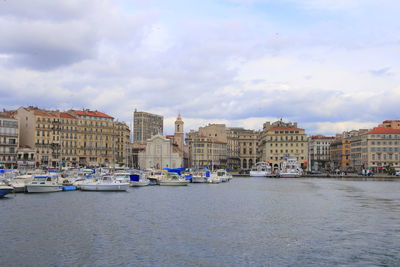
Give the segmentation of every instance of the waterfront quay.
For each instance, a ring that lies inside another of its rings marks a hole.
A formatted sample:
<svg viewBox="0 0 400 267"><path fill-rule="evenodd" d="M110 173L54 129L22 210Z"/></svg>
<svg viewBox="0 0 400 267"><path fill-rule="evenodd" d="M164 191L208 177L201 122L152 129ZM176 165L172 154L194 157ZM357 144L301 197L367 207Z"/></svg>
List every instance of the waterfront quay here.
<svg viewBox="0 0 400 267"><path fill-rule="evenodd" d="M151 186L130 189L126 192L83 192L77 191L43 194L11 194L0 200L1 209L5 215L0 217L2 232L0 256L1 266L228 266L398 266L400 255L398 246L400 214L400 182L350 181L333 179L303 178L290 179L246 178L234 177L231 182L218 185L210 184L191 184L185 187L173 187Z"/></svg>

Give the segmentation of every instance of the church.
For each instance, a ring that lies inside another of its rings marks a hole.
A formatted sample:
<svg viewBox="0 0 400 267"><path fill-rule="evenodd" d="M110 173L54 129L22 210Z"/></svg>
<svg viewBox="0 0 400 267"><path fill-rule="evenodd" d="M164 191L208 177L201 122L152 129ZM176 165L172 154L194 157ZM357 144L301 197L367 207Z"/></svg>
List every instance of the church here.
<svg viewBox="0 0 400 267"><path fill-rule="evenodd" d="M146 141L146 146L144 150L140 152L138 156L139 166L142 169L153 169L176 168L181 168L186 167L185 155L187 155L186 151L187 149L184 143L184 123L180 114L179 114L175 122L175 130L174 135L166 136L159 134L154 135Z"/></svg>

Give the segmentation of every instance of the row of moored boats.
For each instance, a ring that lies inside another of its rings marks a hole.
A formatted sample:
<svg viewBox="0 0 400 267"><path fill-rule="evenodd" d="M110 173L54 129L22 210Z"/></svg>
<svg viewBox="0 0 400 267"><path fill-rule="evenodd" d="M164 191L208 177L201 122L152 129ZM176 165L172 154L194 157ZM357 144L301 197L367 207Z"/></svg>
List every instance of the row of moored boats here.
<svg viewBox="0 0 400 267"><path fill-rule="evenodd" d="M129 171L112 171L85 169L77 169L60 172L57 171L43 172L39 170L28 173L22 174L18 171L12 171L0 173L0 197L12 192L17 193L40 193L78 190L87 191L127 191L129 187L139 187L151 185L170 186L187 186L190 182L197 183L211 183L216 184L229 181L233 177L225 170L218 170L213 172L207 171L209 170L181 172L182 170L175 171L161 170L157 171L153 170L141 171L137 170Z"/></svg>
<svg viewBox="0 0 400 267"><path fill-rule="evenodd" d="M260 162L254 165L250 171L249 175L253 177L274 177L291 178L295 178L300 177L303 175L303 171L301 167L296 158L292 157L288 157L286 161L282 163L281 168L277 167L276 165L276 169L272 170L272 167L266 162Z"/></svg>

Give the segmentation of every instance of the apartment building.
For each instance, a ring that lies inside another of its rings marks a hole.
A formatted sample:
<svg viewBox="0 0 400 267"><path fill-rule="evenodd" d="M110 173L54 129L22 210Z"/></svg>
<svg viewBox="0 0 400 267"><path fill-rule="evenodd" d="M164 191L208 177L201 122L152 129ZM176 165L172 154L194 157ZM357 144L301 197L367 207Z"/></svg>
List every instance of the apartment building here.
<svg viewBox="0 0 400 267"><path fill-rule="evenodd" d="M259 150L261 154L261 160L269 163L273 169L277 169L281 167L281 164L289 157L295 157L301 165L303 169L306 169L308 165L308 139L304 129L298 128L297 123L286 123L281 120L272 123L268 122L264 123L263 130L260 135L259 146Z"/></svg>
<svg viewBox="0 0 400 267"><path fill-rule="evenodd" d="M200 127L198 131L191 130L186 136L186 143L189 147L189 166L195 168L202 168L206 167L211 169L220 168L226 168L227 164L227 133L226 128L224 124L210 124L204 127Z"/></svg>
<svg viewBox="0 0 400 267"><path fill-rule="evenodd" d="M238 133L242 128L231 127L226 129L227 139L227 168L231 170L236 170L240 168L240 159L239 154L240 150L239 145Z"/></svg>
<svg viewBox="0 0 400 267"><path fill-rule="evenodd" d="M163 116L146 112L138 111L135 109L133 116L133 143L144 143L153 136L158 134L163 136Z"/></svg>
<svg viewBox="0 0 400 267"><path fill-rule="evenodd" d="M400 168L400 129L396 129L391 127L377 127L361 135L361 159L362 165L360 166L364 169L369 169L376 173L382 172L386 169L391 168Z"/></svg>
<svg viewBox="0 0 400 267"><path fill-rule="evenodd" d="M309 137L309 142L308 146L309 148L310 166L311 170L316 171L322 171L326 170L330 168L329 161L330 163L330 147L332 143L335 139L335 137L331 137L320 135L317 135Z"/></svg>
<svg viewBox="0 0 400 267"><path fill-rule="evenodd" d="M239 153L240 162L240 166L242 170L251 169L251 168L254 164L258 162L258 144L259 132L252 130L243 129L239 131L238 131Z"/></svg>
<svg viewBox="0 0 400 267"><path fill-rule="evenodd" d="M17 150L19 142L19 132L18 128L19 128L18 120L14 118L14 114L11 112L1 112L0 115L0 168L8 168L8 169L17 167Z"/></svg>
<svg viewBox="0 0 400 267"><path fill-rule="evenodd" d="M17 117L20 123L21 145L27 146L35 149L36 166L54 167L69 166L113 166L118 164L123 165L127 163L127 153L129 149L129 128L125 123L115 122L113 117L99 111L83 110L71 110L64 112L56 110L46 110L35 107L22 107L17 110Z"/></svg>

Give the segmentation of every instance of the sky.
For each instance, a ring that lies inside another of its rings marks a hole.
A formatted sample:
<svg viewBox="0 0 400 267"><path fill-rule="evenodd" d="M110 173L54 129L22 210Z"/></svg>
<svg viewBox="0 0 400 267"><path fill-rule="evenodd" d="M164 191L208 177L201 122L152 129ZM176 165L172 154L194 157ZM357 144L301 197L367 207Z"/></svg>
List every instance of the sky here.
<svg viewBox="0 0 400 267"><path fill-rule="evenodd" d="M295 122L309 134L333 135L348 130L373 127L387 119L399 119L400 81L400 20L398 16L400 1L388 0L161 0L2 0L0 6L0 107L8 110L31 105L42 108L63 110L84 108L102 111L130 125L134 109L164 115L164 134L172 134L175 119L180 112L185 123L185 132L212 123L224 123L229 127L242 127L259 130L264 122L279 120Z"/></svg>

